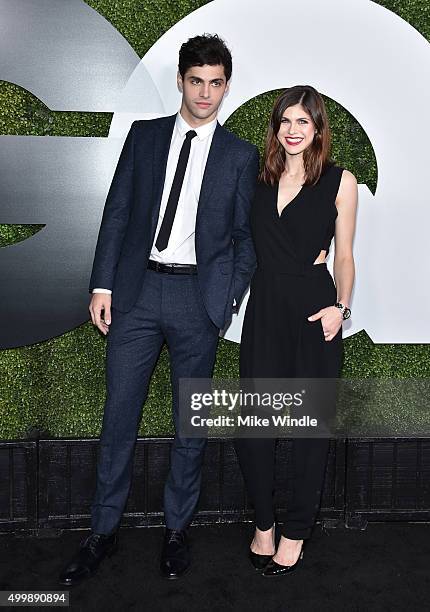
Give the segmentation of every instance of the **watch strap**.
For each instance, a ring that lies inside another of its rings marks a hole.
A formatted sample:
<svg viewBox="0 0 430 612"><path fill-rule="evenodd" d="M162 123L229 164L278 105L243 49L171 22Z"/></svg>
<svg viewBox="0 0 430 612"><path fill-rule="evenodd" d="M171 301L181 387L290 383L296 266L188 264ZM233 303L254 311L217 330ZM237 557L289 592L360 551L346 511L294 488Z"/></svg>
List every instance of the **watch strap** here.
<svg viewBox="0 0 430 612"><path fill-rule="evenodd" d="M335 307L339 308L341 310L342 316L344 320L349 318L351 315L351 310L340 302L336 302L335 305Z"/></svg>

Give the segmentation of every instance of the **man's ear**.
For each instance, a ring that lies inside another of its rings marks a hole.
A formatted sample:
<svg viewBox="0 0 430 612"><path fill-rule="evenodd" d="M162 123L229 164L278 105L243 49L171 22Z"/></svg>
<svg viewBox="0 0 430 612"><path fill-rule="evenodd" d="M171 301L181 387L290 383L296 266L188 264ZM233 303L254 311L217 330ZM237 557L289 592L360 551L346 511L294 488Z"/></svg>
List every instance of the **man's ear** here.
<svg viewBox="0 0 430 612"><path fill-rule="evenodd" d="M183 84L182 77L178 69L177 74L177 86L180 92L183 93Z"/></svg>
<svg viewBox="0 0 430 612"><path fill-rule="evenodd" d="M228 81L227 81L225 90L224 95L228 94L230 86L230 83L231 79Z"/></svg>

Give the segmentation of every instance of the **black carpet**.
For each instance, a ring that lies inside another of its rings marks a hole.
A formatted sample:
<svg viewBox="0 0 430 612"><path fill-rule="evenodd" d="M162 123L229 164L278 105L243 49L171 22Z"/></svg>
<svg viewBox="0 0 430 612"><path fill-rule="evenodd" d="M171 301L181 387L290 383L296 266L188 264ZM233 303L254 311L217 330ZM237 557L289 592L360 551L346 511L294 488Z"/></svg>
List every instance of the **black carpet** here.
<svg viewBox="0 0 430 612"><path fill-rule="evenodd" d="M249 612L300 611L362 611L429 610L430 592L430 524L369 524L366 530L341 529L325 530L317 526L305 554L303 562L292 575L267 580L255 574L246 556L252 533L252 524L198 526L190 529L193 564L190 572L179 580L167 581L158 576L158 558L162 535L161 528L124 529L120 532L119 551L111 558L105 560L96 575L84 583L70 590L70 609L78 611L106 611L111 612L131 610L156 612L223 611L229 610ZM0 590L63 590L56 583L57 573L73 553L87 531L67 531L57 538L25 538L8 535L0 536L1 558Z"/></svg>

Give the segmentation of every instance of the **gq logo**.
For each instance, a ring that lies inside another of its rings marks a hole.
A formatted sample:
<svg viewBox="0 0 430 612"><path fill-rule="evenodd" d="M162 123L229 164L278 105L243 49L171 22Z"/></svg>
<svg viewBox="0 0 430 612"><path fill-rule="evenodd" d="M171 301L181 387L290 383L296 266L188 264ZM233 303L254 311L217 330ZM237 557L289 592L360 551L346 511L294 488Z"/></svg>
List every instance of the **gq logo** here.
<svg viewBox="0 0 430 612"><path fill-rule="evenodd" d="M46 223L46 227L27 241L1 249L0 267L2 286L0 307L2 347L12 347L36 342L64 333L88 319L87 287L102 209L125 134L132 120L175 113L181 97L174 88L178 47L184 40L203 31L218 32L230 44L235 62L231 90L222 107L221 123L244 103L262 92L308 82L352 112L371 139L378 163L378 187L374 197L365 184L359 186L359 214L354 249L357 274L352 306L354 315L346 335L365 329L374 342L419 343L430 342L430 326L427 321L430 306L430 293L427 269L427 236L430 218L427 202L427 145L430 127L426 118L430 102L429 66L430 45L416 30L391 12L368 0L295 3L291 0L249 1L214 0L186 17L160 38L140 62L128 44L103 18L79 0L40 2L33 15L34 2L0 0L0 13L6 29L16 34L0 41L1 79L16 83L33 93L54 110L115 111L108 138L1 137L0 158L1 223ZM239 341L244 305L224 336ZM31 16L32 31L21 36L17 30L25 25L25 16ZM67 21L69 34L66 40L56 25Z"/></svg>

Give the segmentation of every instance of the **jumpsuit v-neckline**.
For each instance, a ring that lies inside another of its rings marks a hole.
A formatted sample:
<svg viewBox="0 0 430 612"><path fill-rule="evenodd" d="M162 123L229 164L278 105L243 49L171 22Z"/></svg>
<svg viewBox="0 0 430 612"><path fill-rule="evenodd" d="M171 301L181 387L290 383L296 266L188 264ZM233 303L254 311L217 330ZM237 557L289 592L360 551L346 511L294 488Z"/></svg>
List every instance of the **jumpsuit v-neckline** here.
<svg viewBox="0 0 430 612"><path fill-rule="evenodd" d="M280 214L278 210L279 188L279 183L276 183L274 191L275 210L276 216L277 214L278 219L281 219L286 209L290 206L295 203L295 201L299 199L299 197L302 193L306 186L307 185L302 185L300 189L296 195L285 205L283 207L281 211L281 213Z"/></svg>

